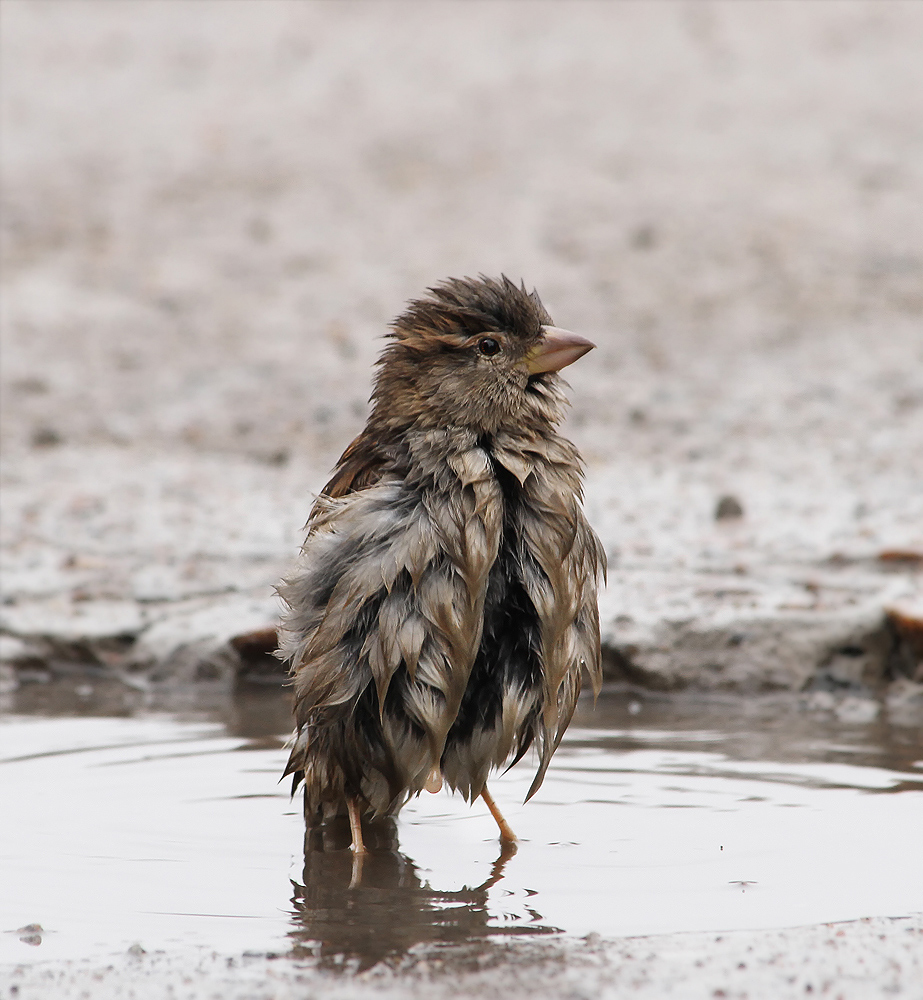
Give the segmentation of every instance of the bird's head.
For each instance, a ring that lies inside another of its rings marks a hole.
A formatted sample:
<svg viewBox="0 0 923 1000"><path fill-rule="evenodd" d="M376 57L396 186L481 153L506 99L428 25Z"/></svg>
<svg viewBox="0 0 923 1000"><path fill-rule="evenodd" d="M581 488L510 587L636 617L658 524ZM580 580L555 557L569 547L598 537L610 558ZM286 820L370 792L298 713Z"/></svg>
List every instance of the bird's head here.
<svg viewBox="0 0 923 1000"><path fill-rule="evenodd" d="M450 279L431 289L427 297L412 301L392 325L391 342L383 351L373 396L377 419L393 427L441 427L460 424L481 433L559 419L559 394L555 392L556 372L595 347L583 337L554 327L538 296L505 278Z"/></svg>

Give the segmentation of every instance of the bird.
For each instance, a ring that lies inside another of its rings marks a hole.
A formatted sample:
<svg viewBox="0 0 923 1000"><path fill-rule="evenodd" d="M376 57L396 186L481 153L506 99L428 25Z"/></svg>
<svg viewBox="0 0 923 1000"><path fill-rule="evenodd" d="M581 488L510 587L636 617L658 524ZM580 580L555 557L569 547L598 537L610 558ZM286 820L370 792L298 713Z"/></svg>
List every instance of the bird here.
<svg viewBox="0 0 923 1000"><path fill-rule="evenodd" d="M470 802L482 798L498 825L501 844L515 844L517 838L486 787L491 771L518 763L532 746L537 750L537 770L525 801L536 793L574 712L584 673L597 696L602 680L597 589L607 570L604 549L583 513L583 462L575 446L558 432L567 402L558 372L596 346L582 336L554 326L537 293L507 278L449 278L431 287L393 321L377 364L367 424L342 455L310 511L302 551L294 570L277 588L283 603L279 652L289 668L296 727L284 776L292 775L292 795L302 783L307 829L346 815L356 856L365 853L362 824L394 816L411 797L447 786Z"/></svg>

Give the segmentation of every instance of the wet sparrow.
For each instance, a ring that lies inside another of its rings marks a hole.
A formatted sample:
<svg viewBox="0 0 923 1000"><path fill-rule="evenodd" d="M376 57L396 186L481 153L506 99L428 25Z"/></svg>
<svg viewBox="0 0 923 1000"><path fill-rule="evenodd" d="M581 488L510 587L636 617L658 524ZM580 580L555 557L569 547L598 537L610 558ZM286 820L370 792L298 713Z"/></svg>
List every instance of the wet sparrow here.
<svg viewBox="0 0 923 1000"><path fill-rule="evenodd" d="M503 841L516 840L486 789L490 770L518 761L534 743L539 765L528 796L537 790L574 711L584 669L598 691L601 675L596 582L605 569L605 553L581 511L582 468L579 453L556 429L565 403L556 372L594 347L588 340L555 327L536 294L503 279L448 279L397 317L380 360L366 428L347 448L310 514L300 568L279 588L286 605L281 653L292 670L297 728L286 772L303 784L308 825L347 812L355 851L363 852L361 818L395 814L411 795L440 789L443 781L470 800L481 795L497 820Z"/></svg>

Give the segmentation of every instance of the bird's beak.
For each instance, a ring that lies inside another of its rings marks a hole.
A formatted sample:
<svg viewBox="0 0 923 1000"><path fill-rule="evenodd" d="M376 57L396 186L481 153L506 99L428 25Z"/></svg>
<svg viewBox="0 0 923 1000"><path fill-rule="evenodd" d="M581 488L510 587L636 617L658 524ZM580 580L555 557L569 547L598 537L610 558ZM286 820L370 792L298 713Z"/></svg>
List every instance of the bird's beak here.
<svg viewBox="0 0 923 1000"><path fill-rule="evenodd" d="M594 348L595 344L583 337L563 329L550 326L543 326L544 337L526 356L526 366L530 375L557 371L574 362Z"/></svg>

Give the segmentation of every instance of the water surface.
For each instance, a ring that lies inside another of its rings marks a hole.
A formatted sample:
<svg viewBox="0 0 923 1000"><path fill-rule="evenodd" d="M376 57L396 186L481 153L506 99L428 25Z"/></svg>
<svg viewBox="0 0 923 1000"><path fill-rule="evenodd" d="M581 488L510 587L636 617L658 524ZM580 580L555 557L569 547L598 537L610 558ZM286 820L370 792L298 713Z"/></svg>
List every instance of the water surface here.
<svg viewBox="0 0 923 1000"><path fill-rule="evenodd" d="M525 762L492 782L492 791L521 839L518 851L502 853L487 809L444 793L411 801L397 822L369 832L374 851L357 870L344 828L324 829L305 840L299 805L277 781L287 755L283 747L288 717L284 692L261 689L204 710L161 712L123 706L119 716L93 714L114 707L80 692L61 702L22 703L0 721L0 784L4 808L0 831L0 962L103 956L140 944L146 951L206 948L224 953L259 952L371 964L422 944L513 934L635 935L679 931L780 927L872 916L900 916L923 909L923 867L917 862L923 831L923 736L880 719L863 725L833 725L799 710L796 699L667 699L614 691L581 708L535 799L521 804L533 774Z"/></svg>

